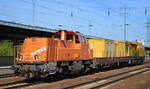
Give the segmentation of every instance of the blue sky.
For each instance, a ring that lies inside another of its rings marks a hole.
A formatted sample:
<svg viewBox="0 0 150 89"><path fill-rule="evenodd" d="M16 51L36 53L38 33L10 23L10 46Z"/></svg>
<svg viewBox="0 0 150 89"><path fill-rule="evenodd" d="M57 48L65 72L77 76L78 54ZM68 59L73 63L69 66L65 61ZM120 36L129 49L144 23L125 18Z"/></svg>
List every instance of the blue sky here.
<svg viewBox="0 0 150 89"><path fill-rule="evenodd" d="M124 39L123 32L124 32L123 27L123 23L124 19L123 10L120 8L127 7L128 7L128 12L127 23L130 24L127 28L127 40L131 41L135 41L136 39L141 40L145 40L146 38L146 30L144 26L145 26L146 20L149 16L150 10L149 6L150 1L148 0L33 0L36 1L35 10L35 24L33 24L33 7L32 0L1 0L0 5L0 20L12 21L21 23L25 24L36 25L49 28L58 29L60 28L69 30L78 31L82 32L84 34L89 34L91 35L114 40L122 40ZM146 16L144 11L145 11L144 7L147 7L147 13ZM89 27L89 24L92 24L92 27ZM62 27L59 27L59 25L62 25ZM108 16L108 12L110 13Z"/></svg>

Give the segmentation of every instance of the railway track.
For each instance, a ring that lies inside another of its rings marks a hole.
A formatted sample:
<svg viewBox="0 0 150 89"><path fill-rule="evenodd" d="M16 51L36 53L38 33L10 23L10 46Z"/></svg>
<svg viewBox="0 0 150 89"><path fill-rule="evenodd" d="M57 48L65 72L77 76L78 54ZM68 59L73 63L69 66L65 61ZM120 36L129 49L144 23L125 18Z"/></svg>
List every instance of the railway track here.
<svg viewBox="0 0 150 89"><path fill-rule="evenodd" d="M14 74L2 74L4 75L0 75L0 78L4 78L13 77L17 76Z"/></svg>
<svg viewBox="0 0 150 89"><path fill-rule="evenodd" d="M150 71L150 66L146 67L140 68L126 72L124 72L117 74L109 76L102 78L98 78L93 80L78 84L66 87L62 88L65 89L100 89L111 85L112 84L116 83L122 80L124 80L133 76L140 74L144 72Z"/></svg>
<svg viewBox="0 0 150 89"><path fill-rule="evenodd" d="M105 77L96 79L91 81L85 82L80 84L72 85L68 87L68 86L63 89L73 89L71 88L80 89L90 89L101 88L114 83L125 79L141 73L145 72L150 70L150 66L146 67L143 67L129 71L120 73ZM0 84L0 89L14 89L27 88L33 85L39 86L37 85L45 82L41 79L42 80L33 80L35 81L25 80L21 81L3 84ZM144 62L142 65L150 63L149 60L148 62Z"/></svg>
<svg viewBox="0 0 150 89"><path fill-rule="evenodd" d="M4 74L0 75L0 78L4 78L11 77L17 76L13 73L9 74ZM144 62L142 65L150 63L150 59L145 61Z"/></svg>
<svg viewBox="0 0 150 89"><path fill-rule="evenodd" d="M35 81L31 80L32 81L28 80L22 80L24 81L19 81L5 84L1 84L0 87L0 89L15 89L26 88L26 87L38 84L42 83L44 81L39 81L33 80Z"/></svg>
<svg viewBox="0 0 150 89"><path fill-rule="evenodd" d="M0 78L15 77L13 76L15 76L14 71L12 66L0 66Z"/></svg>

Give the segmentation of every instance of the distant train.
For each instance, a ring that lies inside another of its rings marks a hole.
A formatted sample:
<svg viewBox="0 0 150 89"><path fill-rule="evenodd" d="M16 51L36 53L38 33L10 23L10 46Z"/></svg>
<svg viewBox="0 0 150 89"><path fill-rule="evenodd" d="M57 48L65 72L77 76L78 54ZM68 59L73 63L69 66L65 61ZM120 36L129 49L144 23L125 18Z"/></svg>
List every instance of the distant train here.
<svg viewBox="0 0 150 89"><path fill-rule="evenodd" d="M15 72L16 74L20 74L27 77L43 77L53 74L63 74L61 75L68 74L72 74L85 73L92 70L97 69L99 69L105 66L114 66L114 65L118 66L120 65L139 64L143 63L145 54L144 46L139 43L135 42L127 42L115 41L106 39L98 38L88 38L78 32L74 32L61 30L61 31L54 33L49 37L35 37L27 38L25 39L20 52L16 59L16 68Z"/></svg>

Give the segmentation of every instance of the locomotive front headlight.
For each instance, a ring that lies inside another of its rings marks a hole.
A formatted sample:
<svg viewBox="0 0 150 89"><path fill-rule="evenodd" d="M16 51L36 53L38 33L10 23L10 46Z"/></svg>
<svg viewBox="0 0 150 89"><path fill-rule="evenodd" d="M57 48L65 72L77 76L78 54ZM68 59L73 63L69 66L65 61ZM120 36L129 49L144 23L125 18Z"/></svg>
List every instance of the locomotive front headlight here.
<svg viewBox="0 0 150 89"><path fill-rule="evenodd" d="M39 58L36 54L34 57L36 62L37 61L38 61Z"/></svg>
<svg viewBox="0 0 150 89"><path fill-rule="evenodd" d="M23 57L21 54L19 57L19 61L20 61L24 58Z"/></svg>

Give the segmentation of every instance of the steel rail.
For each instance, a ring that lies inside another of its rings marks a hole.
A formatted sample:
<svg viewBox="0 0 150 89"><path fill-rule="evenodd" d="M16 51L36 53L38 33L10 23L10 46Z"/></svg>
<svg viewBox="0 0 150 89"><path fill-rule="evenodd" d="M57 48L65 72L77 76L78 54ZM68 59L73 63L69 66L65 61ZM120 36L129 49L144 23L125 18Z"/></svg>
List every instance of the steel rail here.
<svg viewBox="0 0 150 89"><path fill-rule="evenodd" d="M148 67L144 67L132 70L125 72L120 73L109 76L103 77L104 78L99 78L89 81L83 83L77 84L63 88L64 89L72 89L77 88L75 89L80 89L80 87L94 83L98 82L99 81L105 82L103 81L106 80L107 80L114 77L119 76L120 76L130 73L141 70L147 68L147 69L137 73L133 74L130 75L119 79L114 80L116 81L109 82L102 84L101 84L97 86L93 86L91 89L99 88L107 85L118 81L122 80L126 78L131 77L135 75L139 74L143 72L148 71L150 70L150 66L146 66Z"/></svg>

